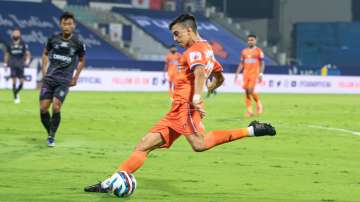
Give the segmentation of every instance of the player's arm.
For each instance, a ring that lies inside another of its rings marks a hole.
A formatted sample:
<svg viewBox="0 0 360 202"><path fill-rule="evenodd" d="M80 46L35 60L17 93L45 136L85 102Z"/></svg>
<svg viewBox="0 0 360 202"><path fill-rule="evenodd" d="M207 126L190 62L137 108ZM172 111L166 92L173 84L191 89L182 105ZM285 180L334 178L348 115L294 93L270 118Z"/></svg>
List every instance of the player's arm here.
<svg viewBox="0 0 360 202"><path fill-rule="evenodd" d="M235 73L234 82L236 82L238 78L238 76L243 69L243 61L241 61L238 66Z"/></svg>
<svg viewBox="0 0 360 202"><path fill-rule="evenodd" d="M212 74L213 78L212 81L207 83L207 87L209 92L212 92L222 85L225 79L222 72L220 71L218 72L213 72Z"/></svg>
<svg viewBox="0 0 360 202"><path fill-rule="evenodd" d="M79 77L81 72L85 66L85 57L84 55L80 57L79 58L79 62L78 62L76 70L74 74L71 82L71 86L75 86L77 83L77 81Z"/></svg>
<svg viewBox="0 0 360 202"><path fill-rule="evenodd" d="M205 83L207 78L205 72L205 67L202 65L198 65L194 67L194 77L195 75L194 84L194 94L192 102L193 104L201 114L201 116L205 116L205 112L206 113L201 104L202 102L201 95L204 89Z"/></svg>
<svg viewBox="0 0 360 202"><path fill-rule="evenodd" d="M25 57L25 66L29 66L31 58L31 52L29 50L27 45L26 44Z"/></svg>
<svg viewBox="0 0 360 202"><path fill-rule="evenodd" d="M259 61L260 67L259 82L263 81L262 80L262 79L265 68L264 55L262 51L260 51L260 56Z"/></svg>
<svg viewBox="0 0 360 202"><path fill-rule="evenodd" d="M45 48L42 55L42 65L41 70L42 74L42 78L44 78L46 74L48 66L49 61L48 57L48 53L49 53L47 48Z"/></svg>

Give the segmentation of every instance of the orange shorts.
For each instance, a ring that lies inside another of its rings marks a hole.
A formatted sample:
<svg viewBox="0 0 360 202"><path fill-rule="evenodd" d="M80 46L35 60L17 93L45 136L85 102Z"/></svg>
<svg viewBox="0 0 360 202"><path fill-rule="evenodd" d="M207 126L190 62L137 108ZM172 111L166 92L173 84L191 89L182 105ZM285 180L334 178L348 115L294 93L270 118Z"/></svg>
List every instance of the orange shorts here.
<svg viewBox="0 0 360 202"><path fill-rule="evenodd" d="M169 67L168 71L167 74L168 72L169 81L171 82L175 82L175 78L177 70L177 68L175 67Z"/></svg>
<svg viewBox="0 0 360 202"><path fill-rule="evenodd" d="M163 118L157 123L154 126L149 132L156 133L160 133L166 143L160 147L169 148L172 144L181 134L186 136L197 133L204 133L205 129L201 119L200 112L194 110L193 105L188 103L179 103L173 102L170 112L167 113L164 118Z"/></svg>
<svg viewBox="0 0 360 202"><path fill-rule="evenodd" d="M243 87L244 89L255 88L258 78L253 76L252 77L246 76L247 77L243 77Z"/></svg>

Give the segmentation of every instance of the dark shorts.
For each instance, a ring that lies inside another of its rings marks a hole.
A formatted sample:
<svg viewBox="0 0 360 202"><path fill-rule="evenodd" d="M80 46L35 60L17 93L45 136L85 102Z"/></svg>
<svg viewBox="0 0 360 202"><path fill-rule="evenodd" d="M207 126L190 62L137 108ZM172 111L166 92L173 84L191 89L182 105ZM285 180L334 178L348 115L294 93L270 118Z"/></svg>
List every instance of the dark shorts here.
<svg viewBox="0 0 360 202"><path fill-rule="evenodd" d="M44 80L40 91L40 100L44 100L48 99L52 100L54 97L58 99L63 103L69 91L69 89L68 85L55 81Z"/></svg>
<svg viewBox="0 0 360 202"><path fill-rule="evenodd" d="M20 79L24 78L24 68L12 67L10 69L10 77L15 78L13 77L17 78L21 78Z"/></svg>

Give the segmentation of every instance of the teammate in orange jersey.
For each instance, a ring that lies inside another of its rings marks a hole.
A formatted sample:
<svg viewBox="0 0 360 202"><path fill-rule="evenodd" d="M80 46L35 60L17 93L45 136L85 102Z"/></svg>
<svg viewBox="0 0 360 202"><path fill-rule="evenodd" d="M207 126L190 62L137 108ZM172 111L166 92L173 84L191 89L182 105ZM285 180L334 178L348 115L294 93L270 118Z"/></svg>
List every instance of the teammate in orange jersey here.
<svg viewBox="0 0 360 202"><path fill-rule="evenodd" d="M252 34L247 36L248 48L242 50L241 55L241 61L237 68L235 77L234 81L236 82L239 73L243 70L243 86L246 95L245 100L247 110L244 116L250 117L254 115L251 102L251 97L256 103L256 111L259 116L263 111L263 107L258 94L254 92L255 88L257 82L261 82L265 66L263 59L264 59L264 55L261 49L256 46L256 36Z"/></svg>
<svg viewBox="0 0 360 202"><path fill-rule="evenodd" d="M199 152L205 151L218 145L236 140L245 137L270 135L272 136L276 134L275 128L267 123L260 123L256 121L251 122L247 128L243 128L228 130L219 130L206 133L202 120L205 115L204 105L201 97L207 77L212 74L214 78L207 86L210 90L216 89L223 83L224 79L222 72L222 68L219 64L215 65L215 59L210 45L198 35L195 18L192 15L184 14L174 20L169 26L175 41L181 46L187 49L181 58L179 71L176 77L172 107L170 111L142 138L129 158L119 165L118 171L125 171L129 173L133 173L142 166L148 155L151 151L161 148L169 148L172 144L180 135L184 136L194 151ZM86 192L109 192L112 187L112 183L118 174L116 172L114 175L102 182L84 188Z"/></svg>
<svg viewBox="0 0 360 202"><path fill-rule="evenodd" d="M177 53L177 49L175 45L172 45L169 50L169 52L166 57L164 68L164 72L166 76L167 74L167 79L169 83L169 93L171 100L173 96L173 90L175 79L175 75L178 70L177 70L179 63L180 57L181 59L181 55L178 51Z"/></svg>

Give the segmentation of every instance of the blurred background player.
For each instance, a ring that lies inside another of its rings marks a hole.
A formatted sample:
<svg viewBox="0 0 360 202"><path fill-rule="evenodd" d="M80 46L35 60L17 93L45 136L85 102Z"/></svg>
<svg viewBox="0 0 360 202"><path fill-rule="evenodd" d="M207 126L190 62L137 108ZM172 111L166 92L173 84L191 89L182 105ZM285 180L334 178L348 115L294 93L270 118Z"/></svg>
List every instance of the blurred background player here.
<svg viewBox="0 0 360 202"><path fill-rule="evenodd" d="M256 46L256 35L250 34L247 38L248 48L243 49L241 53L241 60L236 71L234 81L235 83L237 79L239 74L243 69L243 87L245 91L245 101L247 112L246 110L245 116L250 117L254 115L252 107L251 98L256 102L256 112L259 116L263 111L263 107L258 94L254 92L257 82L261 82L263 74L265 67L264 60L264 55L262 50Z"/></svg>
<svg viewBox="0 0 360 202"><path fill-rule="evenodd" d="M41 120L48 134L48 146L52 147L55 146L55 135L60 123L61 117L60 112L62 105L69 90L69 86L75 86L82 70L85 64L85 44L73 33L75 29L75 19L73 13L65 12L60 18L60 23L61 33L52 36L48 39L47 44L42 57L42 66L43 82L40 93L40 112ZM48 109L52 103L52 116L50 116ZM78 57L78 62L75 73L74 75L75 63Z"/></svg>
<svg viewBox="0 0 360 202"><path fill-rule="evenodd" d="M16 104L20 103L20 98L19 94L24 84L24 68L30 64L31 55L27 44L24 43L21 38L21 30L17 28L12 31L11 38L11 42L6 45L4 57L4 61L5 71L7 71L7 68L10 67L10 76L12 80L12 87L15 105ZM17 87L17 78L19 80L19 84Z"/></svg>
<svg viewBox="0 0 360 202"><path fill-rule="evenodd" d="M207 86L209 90L214 90L222 84L224 80L222 72L222 67L215 60L211 46L199 36L195 19L192 15L184 14L175 19L169 26L175 41L181 46L187 49L183 54L180 61L179 72L176 77L172 106L170 111L143 137L129 158L118 167L118 171L125 171L129 173L133 173L142 166L148 155L151 151L160 148L170 148L174 141L183 134L195 152L200 152L208 150L218 145L230 142L245 137L269 135L275 135L275 129L269 124L260 123L256 121L251 122L248 128L242 128L230 130L225 130L211 131L206 134L202 119L205 114L203 102L201 97L206 80L209 75L213 74L213 80ZM116 174L101 183L85 187L85 192L106 192L110 190L110 186L117 174Z"/></svg>
<svg viewBox="0 0 360 202"><path fill-rule="evenodd" d="M169 52L166 57L164 68L164 74L167 75L166 77L169 83L169 93L171 100L173 96L173 91L175 80L176 76L175 78L176 73L178 70L179 61L181 57L181 55L177 50L177 49L175 45L171 45L170 49L169 47Z"/></svg>

